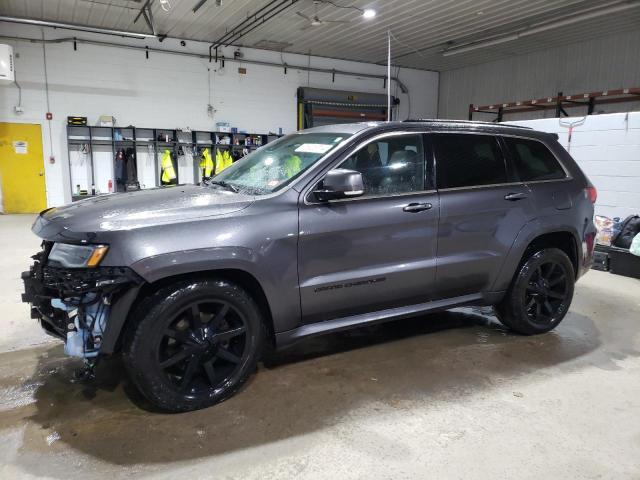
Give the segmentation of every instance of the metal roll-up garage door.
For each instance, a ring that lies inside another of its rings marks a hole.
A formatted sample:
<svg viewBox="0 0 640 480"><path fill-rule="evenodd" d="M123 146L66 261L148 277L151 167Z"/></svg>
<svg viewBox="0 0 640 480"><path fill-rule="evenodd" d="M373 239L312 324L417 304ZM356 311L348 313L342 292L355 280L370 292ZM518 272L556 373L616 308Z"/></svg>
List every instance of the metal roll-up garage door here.
<svg viewBox="0 0 640 480"><path fill-rule="evenodd" d="M387 95L379 94L300 87L297 92L298 104L298 129L302 129L329 124L358 122L359 121L383 121L387 119ZM393 116L393 107L399 102L392 96L392 118Z"/></svg>

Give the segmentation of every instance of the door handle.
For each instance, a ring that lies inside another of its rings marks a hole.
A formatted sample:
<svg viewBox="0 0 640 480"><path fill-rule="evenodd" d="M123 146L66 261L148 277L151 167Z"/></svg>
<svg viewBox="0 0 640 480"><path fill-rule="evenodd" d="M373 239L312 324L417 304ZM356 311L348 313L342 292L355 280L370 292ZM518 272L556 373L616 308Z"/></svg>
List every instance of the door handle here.
<svg viewBox="0 0 640 480"><path fill-rule="evenodd" d="M432 208L432 204L430 203L411 203L402 208L404 212L407 212L414 213L423 211L428 210Z"/></svg>
<svg viewBox="0 0 640 480"><path fill-rule="evenodd" d="M521 200L527 198L527 194L520 192L516 193L510 193L506 195L505 195L504 199L508 201L516 201Z"/></svg>

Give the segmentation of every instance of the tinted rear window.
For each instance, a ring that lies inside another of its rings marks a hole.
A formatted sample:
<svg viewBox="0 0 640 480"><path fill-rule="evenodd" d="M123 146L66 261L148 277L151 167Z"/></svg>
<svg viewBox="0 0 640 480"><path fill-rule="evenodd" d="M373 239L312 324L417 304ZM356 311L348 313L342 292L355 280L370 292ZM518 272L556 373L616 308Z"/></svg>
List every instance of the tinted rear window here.
<svg viewBox="0 0 640 480"><path fill-rule="evenodd" d="M555 157L545 145L538 141L515 138L503 137L511 154L516 174L521 181L532 181L562 179L567 176L561 166Z"/></svg>
<svg viewBox="0 0 640 480"><path fill-rule="evenodd" d="M507 174L504 160L495 137L488 135L464 134L439 134L434 136L435 143L436 169L437 184L439 189L466 187L507 183Z"/></svg>

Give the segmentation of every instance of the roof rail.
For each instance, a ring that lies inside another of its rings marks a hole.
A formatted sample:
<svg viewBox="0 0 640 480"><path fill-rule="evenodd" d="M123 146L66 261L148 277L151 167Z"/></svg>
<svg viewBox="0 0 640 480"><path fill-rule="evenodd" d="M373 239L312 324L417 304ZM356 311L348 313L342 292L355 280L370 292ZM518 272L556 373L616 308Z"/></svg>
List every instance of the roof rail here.
<svg viewBox="0 0 640 480"><path fill-rule="evenodd" d="M524 126L509 124L498 124L494 122L478 121L463 120L449 119L407 119L402 122L437 123L466 124L473 124L490 125L504 127L508 127L524 129L532 130L532 128Z"/></svg>

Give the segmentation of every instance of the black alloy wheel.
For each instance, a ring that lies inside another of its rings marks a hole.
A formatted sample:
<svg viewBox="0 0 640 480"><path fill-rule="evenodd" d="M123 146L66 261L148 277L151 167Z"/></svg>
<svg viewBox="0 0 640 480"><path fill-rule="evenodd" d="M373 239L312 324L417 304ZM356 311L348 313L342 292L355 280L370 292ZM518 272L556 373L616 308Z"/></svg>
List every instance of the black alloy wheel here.
<svg viewBox="0 0 640 480"><path fill-rule="evenodd" d="M574 266L565 252L555 248L549 248L526 254L511 284L502 301L494 307L497 317L504 325L521 334L530 335L548 332L554 328L563 320L569 309L573 296L575 279Z"/></svg>
<svg viewBox="0 0 640 480"><path fill-rule="evenodd" d="M178 314L166 329L158 350L158 364L168 379L179 391L192 394L212 387L217 388L232 376L247 356L246 341L247 324L244 316L227 302L221 301L209 301L205 302L194 302Z"/></svg>
<svg viewBox="0 0 640 480"><path fill-rule="evenodd" d="M526 288L525 299L526 311L528 316L532 322L541 323L548 323L555 317L567 298L568 289L567 282L568 273L562 264L554 261L550 261L540 265L535 269L530 277L528 285Z"/></svg>
<svg viewBox="0 0 640 480"><path fill-rule="evenodd" d="M249 293L240 286L227 280L202 278L181 281L162 287L142 300L131 316L123 345L123 359L130 377L137 388L157 409L170 412L182 412L203 408L225 400L237 392L255 370L265 341L265 327L261 311Z"/></svg>

